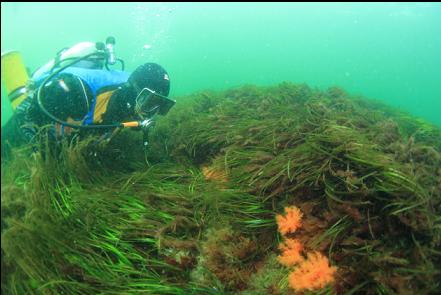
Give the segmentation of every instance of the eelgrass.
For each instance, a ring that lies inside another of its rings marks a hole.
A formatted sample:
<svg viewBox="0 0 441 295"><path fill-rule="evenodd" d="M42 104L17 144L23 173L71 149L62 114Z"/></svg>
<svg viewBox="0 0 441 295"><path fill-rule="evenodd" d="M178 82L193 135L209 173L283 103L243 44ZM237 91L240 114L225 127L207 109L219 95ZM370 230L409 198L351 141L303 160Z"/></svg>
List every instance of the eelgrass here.
<svg viewBox="0 0 441 295"><path fill-rule="evenodd" d="M440 288L441 270L441 206L441 132L439 128L376 102L350 96L336 87L321 92L305 86L284 83L276 87L261 88L250 86L218 93L207 92L181 99L181 103L158 123L150 137L150 150L145 154L138 133L122 132L107 145L97 145L93 136L82 139L82 143L66 142L57 153L46 152L35 160L13 161L2 167L2 268L7 267L10 273L2 276L2 292L16 294L30 293L109 294L207 294L219 292L286 292L287 286L283 270L268 259L276 253L277 237L274 216L289 204L299 206L304 213L304 225L298 235L307 249L323 251L339 269L335 285L311 294L343 293L386 294L408 292L436 293ZM223 173L226 181L204 179L203 166ZM236 271L240 278L232 276Z"/></svg>
<svg viewBox="0 0 441 295"><path fill-rule="evenodd" d="M352 290L358 286L368 290L392 290L398 293L400 288L434 293L441 273L429 265L440 265L440 256L432 253L440 244L439 210L441 201L441 185L440 129L427 123L396 111L379 103L359 98L352 98L336 87L323 92L312 90L302 85L283 84L277 87L262 89L247 87L225 92L221 98L218 94L206 94L196 98L195 102L173 113L175 122L180 121L183 127L176 131L166 126L172 122L166 121L160 126L156 146L159 150L162 144L167 144L167 157L183 163L207 163L226 173L231 183L249 193L260 197L264 205L280 212L284 205L315 201L314 214L325 228L309 235L316 236L313 240L322 242L331 258L339 258L342 272L346 274L346 267L353 269L355 265L349 255L354 242L364 246L379 244L371 249L378 255L388 250L392 254L381 263L368 260L358 266L370 270L361 276L350 274L351 278L340 282L339 290ZM406 256L411 257L405 267L407 275L402 287L394 285L401 275L395 265ZM330 232L335 224L346 215L351 221L346 225L343 236L341 231ZM389 244L380 241L388 237L400 239L401 244ZM378 281L374 273L394 277L389 281ZM426 270L426 277L420 276L421 268ZM210 108L198 107L209 101ZM411 238L413 233L419 249ZM411 275L410 269L420 269ZM344 239L348 234L352 240Z"/></svg>
<svg viewBox="0 0 441 295"><path fill-rule="evenodd" d="M262 208L259 200L249 200L249 195L233 190L218 192L215 186L204 186L205 180L196 169L164 164L151 166L132 174L114 173L107 183L100 178L83 178L80 182L67 167L74 164L70 158L80 147L65 146L65 152L58 155L40 154L34 161L38 170L34 172L32 181L18 188L24 194L19 197L30 209L24 215L22 220L14 218L7 220L7 228L2 234L2 248L5 252L5 263L14 263L15 271L6 278L2 287L6 293L49 293L92 294L100 293L113 294L132 293L175 294L210 293L216 291L204 286L198 286L188 281L192 265L179 264L175 257L176 253L185 253L187 259L196 261L198 239L207 225L237 209L241 211L244 218L238 221L237 227L244 225L251 230L274 224L268 211ZM90 162L84 161L77 164L76 169L90 169ZM266 214L271 219L260 222L258 218ZM33 190L25 191L25 185L32 185ZM218 201L212 197L218 193ZM97 166L95 172L104 168ZM1 204L8 206L6 201Z"/></svg>

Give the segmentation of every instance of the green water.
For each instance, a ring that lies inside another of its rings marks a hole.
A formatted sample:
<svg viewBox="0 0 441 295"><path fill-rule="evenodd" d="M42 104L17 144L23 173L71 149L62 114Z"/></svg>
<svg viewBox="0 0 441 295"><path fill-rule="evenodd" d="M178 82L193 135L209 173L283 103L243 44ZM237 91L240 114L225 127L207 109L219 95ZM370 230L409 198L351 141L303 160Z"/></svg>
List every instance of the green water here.
<svg viewBox="0 0 441 295"><path fill-rule="evenodd" d="M28 67L32 70L52 59L57 51L81 41L104 41L109 34L116 38L117 55L125 60L127 70L134 70L137 65L146 62L157 62L166 68L171 78L171 96L177 96L205 89L223 89L245 84L270 85L285 81L304 82L313 87L324 88L335 85L341 86L351 93L381 100L441 126L441 3L314 3L111 3L1 3L1 52L13 49L20 51ZM2 86L1 104L2 126L12 114Z"/></svg>

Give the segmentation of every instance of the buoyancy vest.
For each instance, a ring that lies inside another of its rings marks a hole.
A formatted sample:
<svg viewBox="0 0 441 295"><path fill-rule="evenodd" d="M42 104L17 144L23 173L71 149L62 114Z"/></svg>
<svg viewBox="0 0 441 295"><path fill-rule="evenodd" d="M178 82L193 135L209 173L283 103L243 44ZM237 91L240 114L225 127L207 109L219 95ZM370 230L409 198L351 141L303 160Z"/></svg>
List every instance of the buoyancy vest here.
<svg viewBox="0 0 441 295"><path fill-rule="evenodd" d="M83 120L82 125L89 125L100 122L102 120L102 116L105 112L111 95L116 88L127 82L130 74L129 72L114 70L89 69L77 67L70 67L60 72L60 74L65 73L74 75L78 77L88 86L91 91L92 95L89 111ZM37 85L43 81L47 76L49 74L45 74L37 78Z"/></svg>
<svg viewBox="0 0 441 295"><path fill-rule="evenodd" d="M130 75L128 72L113 70L88 69L72 67L61 72L64 73L69 73L77 76L85 82L89 87L92 93L92 98L90 108L88 113L85 117L82 124L85 125L89 125L94 123L100 122L102 114L105 113L111 94L119 86L127 82ZM97 105L99 108L95 109Z"/></svg>

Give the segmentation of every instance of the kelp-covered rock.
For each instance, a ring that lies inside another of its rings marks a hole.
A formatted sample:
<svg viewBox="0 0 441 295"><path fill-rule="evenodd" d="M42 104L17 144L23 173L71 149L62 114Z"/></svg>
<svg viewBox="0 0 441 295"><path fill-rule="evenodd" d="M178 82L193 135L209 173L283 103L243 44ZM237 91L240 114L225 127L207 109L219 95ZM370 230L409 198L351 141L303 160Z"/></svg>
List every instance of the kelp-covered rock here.
<svg viewBox="0 0 441 295"><path fill-rule="evenodd" d="M22 161L14 160L2 166L2 269L8 268L8 275L2 275L2 292L7 293L125 293L136 292L174 294L213 294L227 292L239 294L294 294L296 290L288 288L289 269L274 263L280 241L274 217L288 206L297 206L303 213L302 226L295 235L307 252L318 251L326 255L337 270L333 284L322 292L375 294L412 293L437 294L441 287L441 129L374 101L351 96L335 86L323 92L304 85L284 83L273 87L247 86L222 92L205 92L180 98L175 108L155 126L150 135L149 149L144 151L139 133L122 132L105 145L96 145L92 138L76 145L66 142L60 154Z"/></svg>

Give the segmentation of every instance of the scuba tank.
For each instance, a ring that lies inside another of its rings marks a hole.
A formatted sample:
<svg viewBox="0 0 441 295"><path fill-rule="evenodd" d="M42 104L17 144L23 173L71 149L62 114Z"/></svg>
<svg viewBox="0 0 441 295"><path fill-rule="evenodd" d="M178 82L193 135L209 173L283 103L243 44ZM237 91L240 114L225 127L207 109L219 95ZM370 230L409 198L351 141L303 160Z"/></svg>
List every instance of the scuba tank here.
<svg viewBox="0 0 441 295"><path fill-rule="evenodd" d="M17 51L9 51L1 54L1 79L6 91L6 93L10 101L12 108L14 112L17 107L27 96L28 89L27 88L27 84L29 80L29 76L20 53Z"/></svg>
<svg viewBox="0 0 441 295"><path fill-rule="evenodd" d="M57 53L56 57L39 68L29 78L29 75L19 51L9 51L1 54L1 79L14 112L19 104L27 97L34 94L38 90L42 80L48 75L53 77L56 75L50 75L55 72L58 74L61 70L71 66L92 69L103 69L105 67L109 70L108 64L112 65L119 61L124 71L124 61L115 57L114 49L115 39L109 36L106 41L107 45L101 42L80 42L69 48L64 48Z"/></svg>
<svg viewBox="0 0 441 295"><path fill-rule="evenodd" d="M81 42L69 48L65 48L58 52L55 58L51 60L47 63L39 68L33 73L32 78L33 79L40 77L44 74L50 72L56 64L61 67L67 64L68 62L81 57L94 53L98 51L97 44L92 42ZM96 69L103 69L103 64L102 59L89 59L75 65L77 67Z"/></svg>

